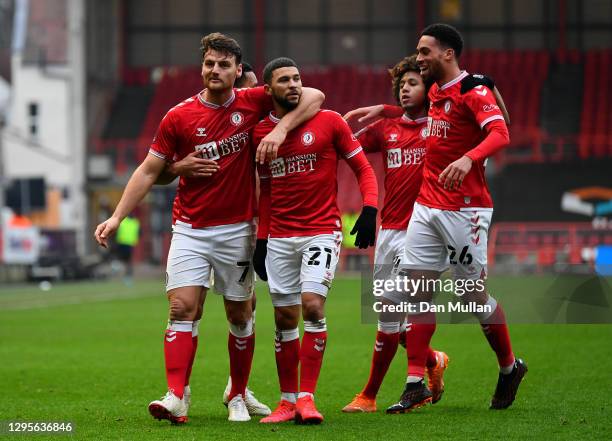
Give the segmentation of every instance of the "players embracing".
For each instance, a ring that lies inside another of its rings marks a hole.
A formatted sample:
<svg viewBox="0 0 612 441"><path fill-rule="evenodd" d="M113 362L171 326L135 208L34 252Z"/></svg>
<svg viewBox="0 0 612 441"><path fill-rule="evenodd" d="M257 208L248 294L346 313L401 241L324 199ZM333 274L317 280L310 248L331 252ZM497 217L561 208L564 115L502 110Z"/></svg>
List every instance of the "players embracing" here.
<svg viewBox="0 0 612 441"><path fill-rule="evenodd" d="M251 300L253 291L253 274L251 263L254 242L255 188L255 159L274 158L276 150L289 131L316 114L324 98L322 93L313 89L304 89L300 102L292 112L288 112L269 134L261 140L256 154L251 138L251 130L273 107L263 88L233 89L234 83L241 74L241 49L236 41L222 34L212 33L201 40L203 90L170 109L161 122L147 156L131 177L112 216L96 228L95 237L100 246L105 246L123 218L133 210L164 171L168 162L185 160L188 165L180 179L173 207L173 234L167 262L166 287L169 304L169 319L164 338L165 365L168 391L162 398L149 403L149 411L153 417L185 424L191 397L189 379L196 354L199 322L212 270L215 274L215 291L222 295L229 325L228 346L232 384L228 399L229 421L248 421L250 417L245 401L245 393L253 356L254 338Z"/></svg>

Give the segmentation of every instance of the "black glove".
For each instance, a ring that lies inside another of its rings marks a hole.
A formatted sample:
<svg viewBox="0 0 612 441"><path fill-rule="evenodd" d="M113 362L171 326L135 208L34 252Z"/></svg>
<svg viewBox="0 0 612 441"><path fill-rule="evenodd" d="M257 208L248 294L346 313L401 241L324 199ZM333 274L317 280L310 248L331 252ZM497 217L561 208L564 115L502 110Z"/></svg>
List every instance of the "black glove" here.
<svg viewBox="0 0 612 441"><path fill-rule="evenodd" d="M495 86L493 79L485 75L481 74L470 74L461 80L461 88L460 90L461 94L465 94L474 88L478 86L483 85L487 87L491 90L493 90Z"/></svg>
<svg viewBox="0 0 612 441"><path fill-rule="evenodd" d="M267 253L267 239L257 239L252 261L253 261L253 266L256 273L262 281L267 281L267 274L265 265L265 261Z"/></svg>
<svg viewBox="0 0 612 441"><path fill-rule="evenodd" d="M355 244L358 248L363 249L374 245L375 241L376 224L377 208L369 206L364 206L360 215L350 233L353 236L356 232Z"/></svg>

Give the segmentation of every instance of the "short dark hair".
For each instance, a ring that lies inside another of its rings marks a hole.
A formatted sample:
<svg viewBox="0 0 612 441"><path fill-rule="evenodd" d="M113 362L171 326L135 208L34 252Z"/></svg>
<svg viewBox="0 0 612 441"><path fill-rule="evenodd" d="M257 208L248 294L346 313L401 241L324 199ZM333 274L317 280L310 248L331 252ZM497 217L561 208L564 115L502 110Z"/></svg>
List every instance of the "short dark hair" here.
<svg viewBox="0 0 612 441"><path fill-rule="evenodd" d="M427 26L422 32L421 36L427 35L435 38L442 47L451 48L454 50L456 59L460 57L463 47L463 38L457 29L450 25L442 23L438 23Z"/></svg>
<svg viewBox="0 0 612 441"><path fill-rule="evenodd" d="M240 64L242 59L242 52L240 47L236 40L221 33L216 32L204 36L201 40L201 48L202 60L207 51L212 50L235 56L236 64Z"/></svg>
<svg viewBox="0 0 612 441"><path fill-rule="evenodd" d="M411 55L404 58L400 61L392 68L388 70L391 77L392 82L393 94L396 100L399 102L399 97L400 83L402 78L406 72L414 72L420 74L420 69L417 63L416 55Z"/></svg>
<svg viewBox="0 0 612 441"><path fill-rule="evenodd" d="M240 77L236 78L234 85L235 88L241 88L245 87L246 79L246 74L249 72L253 72L254 74L254 70L252 66L248 63L243 61L242 64L242 74Z"/></svg>
<svg viewBox="0 0 612 441"><path fill-rule="evenodd" d="M273 71L280 68L285 67L298 67L295 61L289 58L285 57L279 57L269 62L265 67L263 71L263 79L266 84L270 85L272 77Z"/></svg>
<svg viewBox="0 0 612 441"><path fill-rule="evenodd" d="M252 66L252 65L247 62L243 61L242 64L242 72L245 73L249 72L253 72L254 70Z"/></svg>

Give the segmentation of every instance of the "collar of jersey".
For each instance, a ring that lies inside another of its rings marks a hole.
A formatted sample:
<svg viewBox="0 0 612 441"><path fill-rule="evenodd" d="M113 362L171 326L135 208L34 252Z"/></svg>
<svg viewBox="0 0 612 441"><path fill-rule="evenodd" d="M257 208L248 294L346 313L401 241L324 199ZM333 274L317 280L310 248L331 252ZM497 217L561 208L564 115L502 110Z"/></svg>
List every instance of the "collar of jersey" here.
<svg viewBox="0 0 612 441"><path fill-rule="evenodd" d="M442 91L451 87L459 82L468 75L468 71L463 70L457 77L441 86L440 86L438 90Z"/></svg>
<svg viewBox="0 0 612 441"><path fill-rule="evenodd" d="M408 123L412 123L419 124L423 123L427 121L427 116L422 117L415 119L415 120L409 117L404 113L401 118L402 122Z"/></svg>
<svg viewBox="0 0 612 441"><path fill-rule="evenodd" d="M273 113L274 112L270 112L269 114L269 118L274 124L278 124L276 123L280 122L280 118L276 117Z"/></svg>
<svg viewBox="0 0 612 441"><path fill-rule="evenodd" d="M203 93L205 89L198 93L198 98L201 104L205 106L210 108L217 109L221 107L228 107L232 104L235 99L235 93L233 89L232 90L232 94L230 98L224 103L221 105L215 104L207 101L203 98L202 93Z"/></svg>

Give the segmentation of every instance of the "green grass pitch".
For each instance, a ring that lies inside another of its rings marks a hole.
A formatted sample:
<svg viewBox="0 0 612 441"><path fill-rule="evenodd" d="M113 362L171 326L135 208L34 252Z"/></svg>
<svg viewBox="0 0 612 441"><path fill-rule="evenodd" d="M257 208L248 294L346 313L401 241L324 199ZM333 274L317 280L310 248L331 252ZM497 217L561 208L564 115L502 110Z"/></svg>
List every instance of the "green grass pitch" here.
<svg viewBox="0 0 612 441"><path fill-rule="evenodd" d="M193 402L188 425L177 427L150 418L146 404L165 393L162 341L167 309L161 281L137 281L132 289L115 282L94 282L55 285L49 292L40 291L37 286L0 288L0 383L4 398L0 420L71 421L76 425L73 439L179 440L264 439L412 440L611 439L612 325L513 325L510 329L516 354L527 361L530 369L514 405L506 411L492 411L487 408L497 379L496 361L477 325L439 325L431 345L448 353L451 361L446 376L446 392L441 402L405 415L366 414L344 414L339 410L360 390L368 376L375 326L360 324L359 279L338 278L328 299L327 312L329 339L316 399L326 421L321 426L259 425L256 418L248 423L229 423L221 397L228 376L227 329L220 297L209 294L201 328L199 349L192 377ZM274 361L272 308L264 285L258 287L257 344L250 385L260 399L272 406L278 398L278 385ZM405 377L406 358L401 347L379 393L378 406L382 411L399 397ZM493 293L496 283L528 291L531 278L491 278ZM32 439L63 439L58 435L34 435Z"/></svg>

